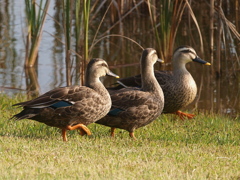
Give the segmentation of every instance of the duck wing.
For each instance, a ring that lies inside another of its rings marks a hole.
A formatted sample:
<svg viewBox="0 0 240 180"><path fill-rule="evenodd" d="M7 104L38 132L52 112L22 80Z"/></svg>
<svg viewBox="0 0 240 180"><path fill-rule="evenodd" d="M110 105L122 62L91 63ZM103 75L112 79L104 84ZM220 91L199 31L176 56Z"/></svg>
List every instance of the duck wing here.
<svg viewBox="0 0 240 180"><path fill-rule="evenodd" d="M152 93L142 91L138 88L126 88L115 91L112 95L111 93L112 106L109 115L116 115L120 112L125 111L129 111L129 109L139 108L141 106L145 105L147 106L151 104L151 101L154 101L154 99L151 94Z"/></svg>
<svg viewBox="0 0 240 180"><path fill-rule="evenodd" d="M173 80L173 72L171 71L155 71L154 73L157 80L161 87L162 88L164 89L169 86L170 82L171 84Z"/></svg>
<svg viewBox="0 0 240 180"><path fill-rule="evenodd" d="M109 94L115 93L112 91L123 88L123 86L128 87L136 87L140 88L141 86L141 75L137 75L135 76L119 79L118 81L120 82L118 86L112 88L108 88L108 91L111 93ZM173 75L172 71L154 71L155 76L157 80L161 87L163 86L167 86L170 82L172 82Z"/></svg>
<svg viewBox="0 0 240 180"><path fill-rule="evenodd" d="M52 106L56 108L59 107L68 106L73 104L77 101L82 100L80 99L86 98L92 94L88 92L93 90L85 86L71 86L69 87L64 87L56 88L32 100L19 103L18 103L13 106L19 106L31 108L42 108Z"/></svg>

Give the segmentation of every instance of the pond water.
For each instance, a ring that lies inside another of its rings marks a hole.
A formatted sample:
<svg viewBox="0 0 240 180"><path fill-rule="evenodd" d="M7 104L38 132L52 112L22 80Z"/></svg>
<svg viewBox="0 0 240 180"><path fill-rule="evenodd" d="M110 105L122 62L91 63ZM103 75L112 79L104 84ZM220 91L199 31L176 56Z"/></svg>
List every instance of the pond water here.
<svg viewBox="0 0 240 180"><path fill-rule="evenodd" d="M23 0L8 0L0 2L0 92L12 95L19 92L26 92L28 81L24 70L25 48L25 40L27 28L26 25L25 4ZM232 69L232 61L225 60L222 66L221 72L216 73L214 61L212 66L205 66L195 63L190 63L186 66L196 81L198 88L198 94L196 100L186 108L190 111L194 110L217 113L228 114L237 117L240 113L240 67L236 62ZM51 35L64 38L60 35L64 30L56 24L52 17L56 19L61 19L61 13L57 5L57 1L51 1L47 18L44 26L44 30L38 56L38 64L36 69L37 79L40 89L40 94L44 93L56 87L62 86L66 86L66 71L64 46ZM133 76L139 73L139 67L138 62L140 58L142 50L136 45L125 39L117 37L109 37L95 45L92 52L92 57L99 57L107 60L113 72L123 77ZM119 34L120 30L122 35L129 37L137 41L142 47L156 47L155 37L150 27L149 19L144 16L140 17L132 15L128 18L125 18L123 22L111 30L110 34ZM180 27L177 39L174 47L187 44L193 46L203 60L210 61L209 48L209 41L205 34L205 48L207 50L200 54L200 46L198 42L197 32L192 34L196 37L194 41L186 33L181 33L184 29L184 22ZM155 69L171 70L171 62L166 62L166 65L156 65ZM94 19L95 25L90 26L89 37L90 38L101 18ZM106 78L102 80L107 87L116 82L114 78ZM104 33L111 25L107 20L98 34ZM73 80L77 85L80 78L73 75ZM239 43L235 49L239 56ZM223 56L220 58L232 58ZM73 67L72 73L76 72ZM230 14L227 18L231 18ZM198 12L196 10L196 17Z"/></svg>

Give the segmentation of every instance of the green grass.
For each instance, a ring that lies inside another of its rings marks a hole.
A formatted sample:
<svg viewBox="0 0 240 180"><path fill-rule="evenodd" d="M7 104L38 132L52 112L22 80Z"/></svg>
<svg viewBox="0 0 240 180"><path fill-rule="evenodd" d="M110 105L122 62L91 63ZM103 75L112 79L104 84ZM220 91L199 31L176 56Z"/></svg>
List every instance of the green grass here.
<svg viewBox="0 0 240 180"><path fill-rule="evenodd" d="M18 96L12 99L5 96L0 96L1 109L0 126L0 179L111 179L197 179L232 179L240 180L240 118L235 119L218 115L210 115L198 114L194 120L190 120L182 121L177 119L172 115L164 115L146 127L136 130L135 134L138 140L134 141L128 137L128 133L123 130L117 130L115 138L109 138L109 128L94 124L89 126L93 134L91 137L83 137L79 136L77 131L72 131L68 133L68 142L63 142L61 136L59 129L47 126L43 124L29 120L15 121L7 121L10 116L20 111L20 109L11 107L12 104L27 99L23 96Z"/></svg>

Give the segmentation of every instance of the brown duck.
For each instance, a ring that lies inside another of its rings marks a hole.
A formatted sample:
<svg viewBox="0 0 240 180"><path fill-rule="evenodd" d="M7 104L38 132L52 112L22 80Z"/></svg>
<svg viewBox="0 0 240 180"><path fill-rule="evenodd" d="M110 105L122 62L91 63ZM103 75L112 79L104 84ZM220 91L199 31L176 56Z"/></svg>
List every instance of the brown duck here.
<svg viewBox="0 0 240 180"><path fill-rule="evenodd" d="M154 71L155 76L163 91L165 101L164 106L163 113L173 113L178 115L182 120L186 117L190 119L194 117L194 115L181 112L180 110L190 104L195 99L197 92L197 87L195 82L193 78L186 68L186 64L190 62L196 62L201 64L210 65L211 64L199 58L196 52L192 47L188 46L181 46L176 49L173 54L172 65L174 71ZM137 87L141 86L141 75L125 78L119 80L120 85L112 89L109 89L110 95L114 90L126 87Z"/></svg>
<svg viewBox="0 0 240 180"><path fill-rule="evenodd" d="M21 120L22 119L31 119L39 122L44 123L49 126L57 127L62 129L62 133L63 141L67 141L66 132L68 130L72 130L79 129L81 132L81 134L86 134L90 135L91 133L89 129L86 126L98 120L106 115L109 111L111 107L111 100L110 96L108 92L102 83L99 78L103 76L108 75L118 77L109 70L108 65L105 60L99 59L92 59L87 66L86 73L85 86L78 86L62 87L54 89L42 95L35 99L28 101L15 104L15 106L22 106L24 109L19 113L13 116L11 119Z"/></svg>
<svg viewBox="0 0 240 180"><path fill-rule="evenodd" d="M123 88L119 90L114 91L111 95L112 102L112 106L110 111L107 116L95 122L96 123L111 127L111 135L114 136L114 132L115 128L123 129L128 131L130 136L135 139L134 132L135 129L145 126L150 123L154 120L162 113L164 102L164 98L162 90L154 75L154 64L159 60L155 49L148 48L143 51L142 56L140 61L142 78L141 81L141 88Z"/></svg>

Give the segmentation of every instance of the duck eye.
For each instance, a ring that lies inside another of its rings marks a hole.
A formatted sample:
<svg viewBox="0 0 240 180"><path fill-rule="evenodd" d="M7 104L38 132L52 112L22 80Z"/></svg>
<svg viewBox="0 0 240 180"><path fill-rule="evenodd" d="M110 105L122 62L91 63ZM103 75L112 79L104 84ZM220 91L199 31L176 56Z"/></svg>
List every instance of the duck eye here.
<svg viewBox="0 0 240 180"><path fill-rule="evenodd" d="M104 63L102 63L103 68L104 67L106 67L108 66Z"/></svg>

